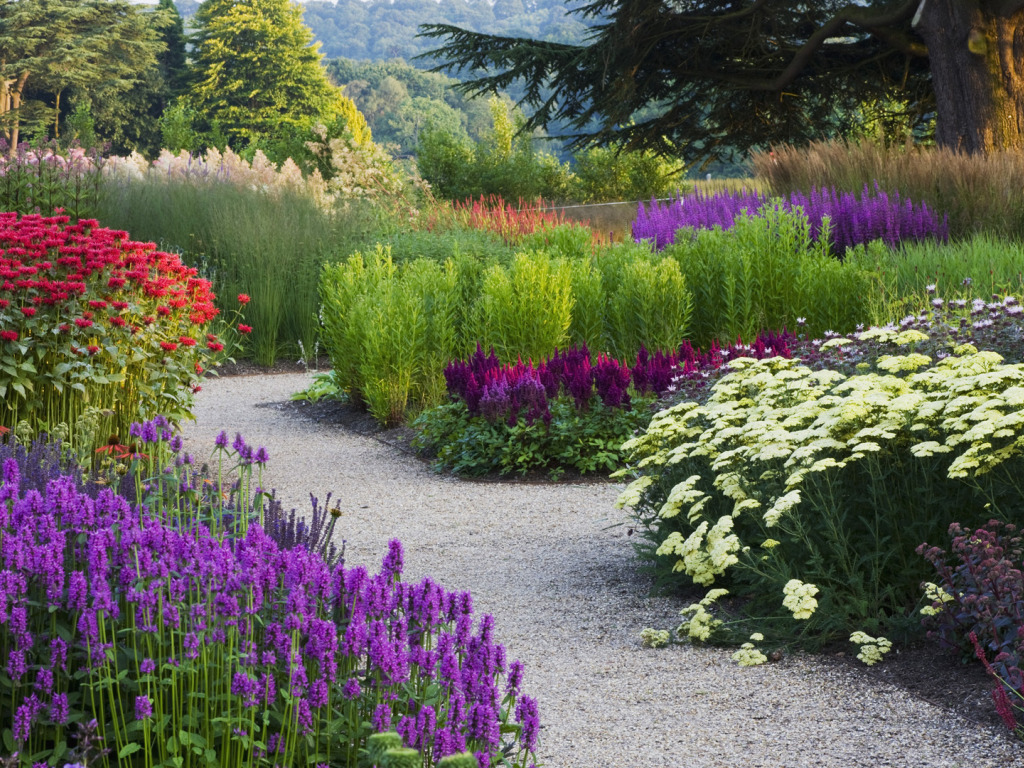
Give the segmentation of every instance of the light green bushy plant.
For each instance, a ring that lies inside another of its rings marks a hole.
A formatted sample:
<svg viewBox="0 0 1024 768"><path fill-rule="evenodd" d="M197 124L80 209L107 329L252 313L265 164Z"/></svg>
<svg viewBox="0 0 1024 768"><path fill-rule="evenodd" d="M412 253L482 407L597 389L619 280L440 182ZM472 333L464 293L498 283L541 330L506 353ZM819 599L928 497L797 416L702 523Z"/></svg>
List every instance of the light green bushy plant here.
<svg viewBox="0 0 1024 768"><path fill-rule="evenodd" d="M811 238L809 222L800 214L766 206L756 217L740 216L731 230L695 230L677 239L662 252L677 261L695 300L690 339L696 345L733 341L738 337L752 338L762 329L796 328L798 316L806 319L807 332L818 337L828 330L846 333L865 320L881 320L871 315L870 296L874 286L872 274L864 269L839 262L830 254L827 237Z"/></svg>
<svg viewBox="0 0 1024 768"><path fill-rule="evenodd" d="M674 350L686 336L694 309L693 299L677 262L668 257L654 262L639 260L627 264L609 299L608 318L611 355L619 359L634 359L642 345L650 349Z"/></svg>
<svg viewBox="0 0 1024 768"><path fill-rule="evenodd" d="M486 348L493 347L502 363L512 363L518 359L538 361L551 356L556 349L566 346L573 308L572 271L568 262L551 258L543 252L517 254L508 268L492 265L484 275L477 307L477 336Z"/></svg>
<svg viewBox="0 0 1024 768"><path fill-rule="evenodd" d="M639 476L620 497L647 532L646 554L661 563L664 578L724 588L751 598L751 612L783 637L814 646L862 630L874 635L884 628L911 630L909 615L919 598L919 585L928 575L913 551L920 542L940 538L953 520L974 524L1018 510L1024 441L1024 365L1003 365L998 355L965 347L937 363L911 349L924 334L873 329L865 334L886 335L905 346L905 354L879 358L874 371L847 376L830 370L812 371L793 359L734 360L734 371L717 383L707 404L682 403L656 416L645 434L624 445ZM778 615L799 620L777 622Z"/></svg>

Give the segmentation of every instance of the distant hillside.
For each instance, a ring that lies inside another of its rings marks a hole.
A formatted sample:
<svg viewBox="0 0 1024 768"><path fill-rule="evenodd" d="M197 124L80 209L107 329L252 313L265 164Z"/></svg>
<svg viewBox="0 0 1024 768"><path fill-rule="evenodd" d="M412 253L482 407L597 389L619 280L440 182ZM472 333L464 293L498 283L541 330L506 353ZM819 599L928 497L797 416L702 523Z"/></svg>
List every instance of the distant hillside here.
<svg viewBox="0 0 1024 768"><path fill-rule="evenodd" d="M419 25L430 23L447 23L477 31L506 36L522 36L562 42L581 42L588 28L577 18L566 16L567 8L582 4L573 0L497 0L493 5L485 0L340 0L336 3L313 0L305 3L304 20L320 43L325 57L380 61L398 58L409 59L437 46L437 41L416 39ZM186 18L194 14L200 4L194 0L175 0L179 10Z"/></svg>

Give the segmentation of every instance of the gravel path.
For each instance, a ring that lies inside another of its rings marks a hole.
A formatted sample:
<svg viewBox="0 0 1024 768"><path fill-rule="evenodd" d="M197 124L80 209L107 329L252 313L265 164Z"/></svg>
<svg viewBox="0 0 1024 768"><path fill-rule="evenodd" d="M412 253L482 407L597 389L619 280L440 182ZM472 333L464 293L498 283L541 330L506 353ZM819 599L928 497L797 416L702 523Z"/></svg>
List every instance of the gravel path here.
<svg viewBox="0 0 1024 768"><path fill-rule="evenodd" d="M753 669L735 666L727 650L680 646L651 650L642 648L637 636L642 627L672 628L678 623L679 600L647 597L647 582L638 573L625 530L613 505L620 486L604 484L559 485L468 482L434 475L419 462L371 439L283 414L280 404L307 382L303 374L218 378L205 382L197 401L196 422L185 427L188 446L199 457L205 456L221 428L268 448L271 456L265 486L275 488L287 508L308 509L308 494L333 491L345 511L339 529L347 541L346 562L377 567L390 538L399 537L405 546L407 580L429 575L448 588L472 590L476 609L496 616L496 635L526 666L524 690L538 697L543 724L538 761L552 768L756 768L922 766L976 768L1024 768L1024 749L1001 733L955 716L858 671L799 656Z"/></svg>

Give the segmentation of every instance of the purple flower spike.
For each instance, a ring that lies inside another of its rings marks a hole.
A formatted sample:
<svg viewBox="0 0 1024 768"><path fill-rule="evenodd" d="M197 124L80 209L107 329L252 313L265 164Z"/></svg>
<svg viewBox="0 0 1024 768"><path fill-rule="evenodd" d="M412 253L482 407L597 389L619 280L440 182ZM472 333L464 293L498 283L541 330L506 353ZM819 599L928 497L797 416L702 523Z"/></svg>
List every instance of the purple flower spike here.
<svg viewBox="0 0 1024 768"><path fill-rule="evenodd" d="M144 695L136 696L135 703L135 720L146 720L152 717L153 713L153 709L152 704L148 697Z"/></svg>
<svg viewBox="0 0 1024 768"><path fill-rule="evenodd" d="M265 465L269 460L269 454L266 448L261 445L256 451L254 458L254 462L259 465Z"/></svg>
<svg viewBox="0 0 1024 768"><path fill-rule="evenodd" d="M228 437L226 431L222 430L215 439L215 446L222 449L226 449L228 445Z"/></svg>

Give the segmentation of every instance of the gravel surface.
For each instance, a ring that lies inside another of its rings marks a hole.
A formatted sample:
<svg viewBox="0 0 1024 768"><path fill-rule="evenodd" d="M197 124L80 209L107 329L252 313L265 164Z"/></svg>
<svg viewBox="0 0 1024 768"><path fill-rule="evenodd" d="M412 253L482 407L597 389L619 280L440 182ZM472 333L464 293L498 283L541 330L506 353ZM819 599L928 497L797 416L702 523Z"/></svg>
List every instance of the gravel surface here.
<svg viewBox="0 0 1024 768"><path fill-rule="evenodd" d="M333 491L344 511L339 528L346 541L346 562L378 567L389 539L399 537L405 546L407 581L428 575L451 589L472 589L476 611L496 616L496 635L526 666L524 690L538 698L543 726L538 761L553 768L872 767L1024 768L1024 748L1001 731L973 722L917 698L859 669L828 663L827 659L799 655L753 669L735 666L728 650L687 646L644 649L637 636L642 627L676 627L681 600L647 597L649 584L640 573L614 501L620 486L608 484L532 484L463 481L436 475L422 463L368 437L287 415L283 403L308 382L304 374L212 378L197 398L196 421L185 428L187 443L198 459L206 455L218 431L241 432L248 442L268 447L271 458L263 485L276 489L286 508L308 509L308 494Z"/></svg>

